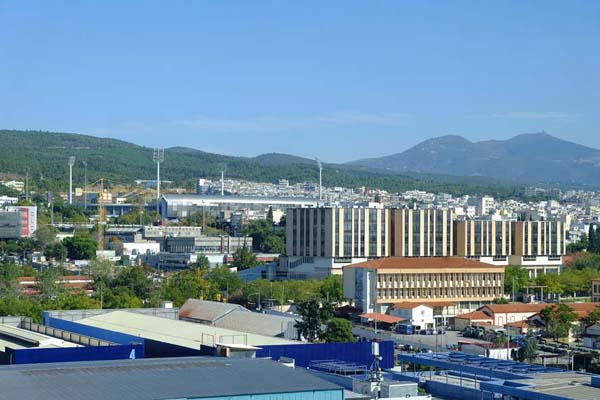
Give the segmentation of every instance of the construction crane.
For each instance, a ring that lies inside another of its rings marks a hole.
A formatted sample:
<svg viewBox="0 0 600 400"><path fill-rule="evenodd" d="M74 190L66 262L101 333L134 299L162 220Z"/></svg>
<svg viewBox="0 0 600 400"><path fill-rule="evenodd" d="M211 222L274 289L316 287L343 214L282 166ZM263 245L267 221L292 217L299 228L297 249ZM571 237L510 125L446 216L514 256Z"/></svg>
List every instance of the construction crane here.
<svg viewBox="0 0 600 400"><path fill-rule="evenodd" d="M98 190L84 190L83 193L90 194L98 194L98 217L97 221L99 230L98 231L98 246L99 250L104 250L104 227L106 223L106 212L104 204L104 178L100 178L100 179L92 184L93 187L97 183L99 186Z"/></svg>

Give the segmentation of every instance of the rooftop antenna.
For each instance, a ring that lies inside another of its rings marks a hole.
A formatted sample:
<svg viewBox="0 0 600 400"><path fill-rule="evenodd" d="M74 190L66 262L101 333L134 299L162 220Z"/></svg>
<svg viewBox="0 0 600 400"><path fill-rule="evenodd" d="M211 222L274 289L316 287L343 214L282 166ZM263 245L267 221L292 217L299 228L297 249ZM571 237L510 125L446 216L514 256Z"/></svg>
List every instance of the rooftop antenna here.
<svg viewBox="0 0 600 400"><path fill-rule="evenodd" d="M373 361L370 368L369 373L369 382L382 383L383 379L382 371L380 367L379 362L382 358L379 352L379 342L371 342L371 350L373 358Z"/></svg>
<svg viewBox="0 0 600 400"><path fill-rule="evenodd" d="M73 190L72 183L73 185L72 173L73 167L75 164L75 158L74 156L70 156L68 160L69 170L69 193L68 195L69 205L72 205L73 201Z"/></svg>
<svg viewBox="0 0 600 400"><path fill-rule="evenodd" d="M156 212L159 213L160 193L160 163L164 161L164 148L160 148L156 147L158 148L154 148L153 155L153 160L157 165L157 193Z"/></svg>
<svg viewBox="0 0 600 400"><path fill-rule="evenodd" d="M319 159L318 157L315 157L316 162L319 169L319 186L318 190L319 200L322 200L322 163Z"/></svg>

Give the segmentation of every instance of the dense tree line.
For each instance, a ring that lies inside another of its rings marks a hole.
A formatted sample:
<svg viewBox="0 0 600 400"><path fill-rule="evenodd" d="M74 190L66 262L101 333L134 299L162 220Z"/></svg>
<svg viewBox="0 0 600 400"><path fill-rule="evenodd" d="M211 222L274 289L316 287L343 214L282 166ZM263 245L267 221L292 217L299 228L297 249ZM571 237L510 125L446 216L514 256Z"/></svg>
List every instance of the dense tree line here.
<svg viewBox="0 0 600 400"><path fill-rule="evenodd" d="M534 278L530 278L527 269L519 266L508 266L505 270L505 293L511 297L514 292L517 297L520 293L525 293L525 287L534 285L541 286L545 286L544 293L553 294L560 294L577 297L590 295L591 285L591 279L600 278L600 255L586 252L576 254L572 262L565 266L560 274L551 273L545 274L539 274Z"/></svg>
<svg viewBox="0 0 600 400"><path fill-rule="evenodd" d="M32 187L42 192L46 191L61 192L67 187L66 160L75 154L77 162L85 160L88 164L88 181L93 182L102 177L110 181L121 183L154 176L154 165L152 161L152 149L117 140L80 135L32 131L20 131L0 130L3 146L3 156L0 160L0 170L21 175L29 168ZM251 158L224 156L185 148L172 148L165 151L164 175L167 179L175 181L177 185L194 187L194 177L204 177L218 179L222 170L231 178L265 182L274 182L284 177L293 183L317 180L316 166L301 159L285 157L274 164L263 158ZM490 183L484 179L445 176L441 179L433 175L395 174L383 171L374 171L346 165L325 164L322 177L328 186L342 186L356 188L367 186L397 192L418 188L432 192L444 192L456 195L487 193L498 198L520 197L524 189L519 186L495 181ZM74 173L75 183L81 185L83 181L83 168L77 163ZM40 152L41 147L49 150Z"/></svg>

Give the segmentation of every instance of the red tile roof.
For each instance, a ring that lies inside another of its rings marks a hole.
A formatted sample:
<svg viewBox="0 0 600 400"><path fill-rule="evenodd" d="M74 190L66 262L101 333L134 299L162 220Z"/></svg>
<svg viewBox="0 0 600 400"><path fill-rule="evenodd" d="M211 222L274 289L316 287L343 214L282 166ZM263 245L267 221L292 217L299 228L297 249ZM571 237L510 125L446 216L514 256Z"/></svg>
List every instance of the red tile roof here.
<svg viewBox="0 0 600 400"><path fill-rule="evenodd" d="M389 324L396 323L406 320L405 319L388 315L387 314L375 313L364 313L359 315L359 317L371 320L377 320L378 322L391 323Z"/></svg>
<svg viewBox="0 0 600 400"><path fill-rule="evenodd" d="M482 268L503 269L504 267L500 266L496 266L460 257L388 257L384 258L375 259L364 262L348 265L348 267L379 269L400 269L404 268L417 269L452 268Z"/></svg>
<svg viewBox="0 0 600 400"><path fill-rule="evenodd" d="M475 320L479 321L484 320L490 320L494 319L482 311L477 310L469 313L458 315L454 318L457 319L469 320L471 321Z"/></svg>

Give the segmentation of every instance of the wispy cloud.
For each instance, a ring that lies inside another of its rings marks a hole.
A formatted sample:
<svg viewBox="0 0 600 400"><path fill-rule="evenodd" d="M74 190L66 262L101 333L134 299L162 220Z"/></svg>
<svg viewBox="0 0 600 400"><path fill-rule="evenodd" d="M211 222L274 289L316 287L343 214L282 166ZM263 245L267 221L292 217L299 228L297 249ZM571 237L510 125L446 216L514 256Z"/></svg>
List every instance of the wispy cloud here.
<svg viewBox="0 0 600 400"><path fill-rule="evenodd" d="M528 120L564 120L573 119L578 116L562 112L506 112L504 113L496 113L480 115L478 117L486 118L501 119Z"/></svg>
<svg viewBox="0 0 600 400"><path fill-rule="evenodd" d="M340 126L385 126L389 127L405 125L410 116L408 113L390 112L372 113L347 111L304 117L284 117L262 116L247 118L219 118L203 116L185 120L171 121L170 125L201 131L220 132L273 132L292 131L313 128L320 128Z"/></svg>

